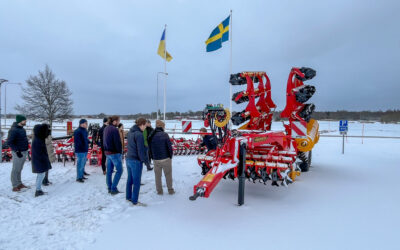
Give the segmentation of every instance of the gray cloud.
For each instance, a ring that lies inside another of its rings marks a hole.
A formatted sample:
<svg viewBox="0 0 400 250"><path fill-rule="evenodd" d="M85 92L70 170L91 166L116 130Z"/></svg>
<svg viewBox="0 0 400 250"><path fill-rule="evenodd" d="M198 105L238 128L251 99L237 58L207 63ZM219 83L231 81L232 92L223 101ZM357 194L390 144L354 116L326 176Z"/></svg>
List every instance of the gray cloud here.
<svg viewBox="0 0 400 250"><path fill-rule="evenodd" d="M126 114L155 111L156 72L163 71L163 62L156 52L164 24L168 23L167 44L168 50L174 58L168 65L168 79L167 83L168 111L201 110L206 103L227 103L229 90L229 43L225 43L222 49L212 53L206 53L204 42L214 27L233 11L233 68L235 72L246 70L266 70L272 80L272 97L280 109L284 109L286 81L291 66L311 66L317 70L317 77L310 83L315 83L318 90L312 100L319 110L349 109L354 110L400 108L398 70L400 63L400 30L397 26L400 22L400 2L396 1L196 1L63 1L27 1L18 0L0 2L0 28L2 35L0 41L0 78L6 78L13 82L22 82L47 64L51 67L58 77L66 81L73 92L75 114L98 113L102 112ZM8 86L8 109L20 101L20 92L16 86Z"/></svg>

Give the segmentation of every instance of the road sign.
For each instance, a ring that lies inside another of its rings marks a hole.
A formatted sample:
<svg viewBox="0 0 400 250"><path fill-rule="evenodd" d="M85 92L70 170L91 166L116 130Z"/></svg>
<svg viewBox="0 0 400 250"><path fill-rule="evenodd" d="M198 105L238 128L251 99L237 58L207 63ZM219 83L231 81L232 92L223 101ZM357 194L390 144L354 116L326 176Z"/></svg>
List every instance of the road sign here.
<svg viewBox="0 0 400 250"><path fill-rule="evenodd" d="M190 121L182 121L182 132L185 133L192 133L192 122Z"/></svg>
<svg viewBox="0 0 400 250"><path fill-rule="evenodd" d="M340 120L339 125L339 130L341 134L347 134L348 128L348 120Z"/></svg>

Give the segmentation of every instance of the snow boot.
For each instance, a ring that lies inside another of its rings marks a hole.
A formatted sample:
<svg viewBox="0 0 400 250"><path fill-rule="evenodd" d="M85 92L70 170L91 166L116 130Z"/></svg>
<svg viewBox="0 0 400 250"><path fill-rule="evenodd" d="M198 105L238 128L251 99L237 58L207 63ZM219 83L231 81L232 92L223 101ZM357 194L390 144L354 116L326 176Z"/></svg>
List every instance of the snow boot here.
<svg viewBox="0 0 400 250"><path fill-rule="evenodd" d="M41 196L45 194L47 194L41 190L37 190L35 193L35 197Z"/></svg>
<svg viewBox="0 0 400 250"><path fill-rule="evenodd" d="M114 190L116 191L111 191L110 193L111 195L115 195L121 193L123 193L118 190Z"/></svg>
<svg viewBox="0 0 400 250"><path fill-rule="evenodd" d="M75 181L82 183L84 183L84 181L81 177L80 179L78 179Z"/></svg>

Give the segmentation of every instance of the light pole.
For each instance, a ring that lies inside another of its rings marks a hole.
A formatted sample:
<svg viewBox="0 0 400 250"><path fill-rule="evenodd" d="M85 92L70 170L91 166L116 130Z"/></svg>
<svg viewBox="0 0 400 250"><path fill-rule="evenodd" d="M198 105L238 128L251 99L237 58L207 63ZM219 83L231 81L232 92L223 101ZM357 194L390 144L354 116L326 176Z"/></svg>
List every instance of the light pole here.
<svg viewBox="0 0 400 250"><path fill-rule="evenodd" d="M0 122L0 163L2 163L2 156L3 158L2 151L2 144L3 134L1 128L1 120ZM0 120L1 118L1 86L4 82L5 83L9 81L5 79L0 79Z"/></svg>
<svg viewBox="0 0 400 250"><path fill-rule="evenodd" d="M159 83L158 85L159 79L159 74L169 75L167 74L169 73L162 72L158 72L157 75L157 121L159 118L159 113L158 115L159 109ZM164 93L165 91L165 85L164 87ZM165 111L165 106L164 108L164 113ZM164 99L164 103L165 105L165 101ZM165 94L164 97L165 99ZM165 118L165 113L164 116Z"/></svg>
<svg viewBox="0 0 400 250"><path fill-rule="evenodd" d="M5 85L5 101L4 105L5 109L4 127L5 128L6 128L7 114L6 105L7 107L7 87L9 84L13 84L21 86L23 84L19 83L14 83L6 82Z"/></svg>

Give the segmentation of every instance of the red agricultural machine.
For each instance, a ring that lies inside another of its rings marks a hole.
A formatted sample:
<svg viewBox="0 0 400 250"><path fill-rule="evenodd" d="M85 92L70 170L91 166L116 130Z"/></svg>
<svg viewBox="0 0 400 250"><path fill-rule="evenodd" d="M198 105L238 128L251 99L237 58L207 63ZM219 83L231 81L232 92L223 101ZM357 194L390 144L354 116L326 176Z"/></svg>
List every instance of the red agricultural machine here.
<svg viewBox="0 0 400 250"><path fill-rule="evenodd" d="M172 144L174 155L197 155L202 154L206 152L206 148L205 146L201 146L202 140L199 138L195 140L193 139L179 138L175 138L173 137L170 139Z"/></svg>
<svg viewBox="0 0 400 250"><path fill-rule="evenodd" d="M311 150L318 141L319 137L317 121L310 118L315 106L312 104L305 104L315 92L315 87L308 85L304 85L304 81L312 79L316 74L315 69L304 68L292 68L287 82L286 101L286 106L280 116L287 119L283 131L271 131L271 126L273 111L276 107L271 98L271 86L269 78L265 72L244 72L231 75L230 80L231 85L247 85L246 90L233 94L232 100L237 104L248 102L247 106L243 111L235 113L231 118L230 111L221 105L207 105L203 113L203 119L206 127L210 127L212 134L218 141L218 146L216 150L210 151L198 157L198 163L202 170L203 178L194 188L194 195L189 198L194 201L199 197L208 197L222 178L239 179L239 193L238 202L241 206L244 202L244 183L246 178L254 182L258 181L265 184L270 180L272 185L277 186L291 184L302 171L307 172L311 164ZM234 125L241 126L237 129L231 129L230 119Z"/></svg>

